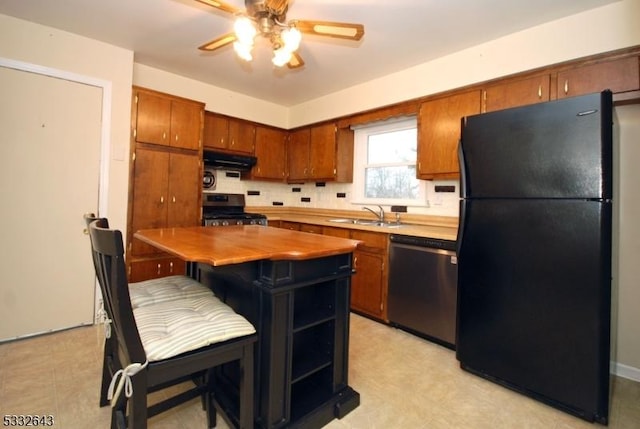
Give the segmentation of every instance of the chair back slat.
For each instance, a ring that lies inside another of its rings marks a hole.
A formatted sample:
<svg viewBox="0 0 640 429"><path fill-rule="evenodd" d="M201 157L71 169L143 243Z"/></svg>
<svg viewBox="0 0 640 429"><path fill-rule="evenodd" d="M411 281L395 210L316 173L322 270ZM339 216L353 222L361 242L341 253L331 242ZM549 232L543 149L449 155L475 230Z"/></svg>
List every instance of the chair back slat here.
<svg viewBox="0 0 640 429"><path fill-rule="evenodd" d="M113 319L112 314L112 300L109 292L105 287L101 277L99 274L100 269L99 264L99 257L94 248L93 243L91 243L91 250L95 273L100 287L104 309L109 319ZM96 221L98 226L102 228L109 228L108 220L105 218L100 218L92 213L89 213L84 215L87 228L87 234L89 234L89 228L91 224Z"/></svg>
<svg viewBox="0 0 640 429"><path fill-rule="evenodd" d="M118 345L122 353L123 366L135 362L145 362L147 359L140 339L131 304L126 273L122 235L119 230L112 230L105 226L101 218L89 224L89 231L93 251L95 255L96 271L103 295L107 304L113 327L118 340Z"/></svg>

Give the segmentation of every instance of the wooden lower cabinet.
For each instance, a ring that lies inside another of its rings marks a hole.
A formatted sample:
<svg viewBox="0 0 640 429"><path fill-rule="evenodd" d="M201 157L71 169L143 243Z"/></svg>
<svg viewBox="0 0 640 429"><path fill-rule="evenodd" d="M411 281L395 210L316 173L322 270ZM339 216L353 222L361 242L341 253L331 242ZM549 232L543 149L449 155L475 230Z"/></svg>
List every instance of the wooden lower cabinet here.
<svg viewBox="0 0 640 429"><path fill-rule="evenodd" d="M388 322L386 306L388 286L388 234L344 228L288 221L280 221L280 228L359 240L363 242L353 254L353 265L355 272L351 280L351 296L350 309L359 313L383 321Z"/></svg>
<svg viewBox="0 0 640 429"><path fill-rule="evenodd" d="M387 268L388 250L388 235L384 233L378 233L365 231L354 230L350 232L350 238L363 241L354 253L354 267L355 273L352 278L351 303L351 308L356 311L381 320L387 321L387 310L386 306L388 285L388 272Z"/></svg>
<svg viewBox="0 0 640 429"><path fill-rule="evenodd" d="M354 252L354 265L355 273L352 279L351 304L352 309L380 319L385 319L384 315L386 311L384 299L385 265L383 255L359 251Z"/></svg>
<svg viewBox="0 0 640 429"><path fill-rule="evenodd" d="M184 261L178 258L170 257L165 258L143 259L134 260L129 263L129 282L137 282L149 279L164 277L174 275L181 275L186 273L186 265Z"/></svg>

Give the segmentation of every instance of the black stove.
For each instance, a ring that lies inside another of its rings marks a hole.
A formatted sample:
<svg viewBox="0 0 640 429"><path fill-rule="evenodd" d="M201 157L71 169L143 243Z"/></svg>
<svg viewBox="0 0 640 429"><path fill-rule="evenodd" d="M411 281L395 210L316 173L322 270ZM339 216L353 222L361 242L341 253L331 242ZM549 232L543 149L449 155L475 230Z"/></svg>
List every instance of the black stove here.
<svg viewBox="0 0 640 429"><path fill-rule="evenodd" d="M243 194L232 194L203 192L203 226L254 225L267 225L267 219L265 215L254 213L248 213L244 211L245 205L245 199Z"/></svg>

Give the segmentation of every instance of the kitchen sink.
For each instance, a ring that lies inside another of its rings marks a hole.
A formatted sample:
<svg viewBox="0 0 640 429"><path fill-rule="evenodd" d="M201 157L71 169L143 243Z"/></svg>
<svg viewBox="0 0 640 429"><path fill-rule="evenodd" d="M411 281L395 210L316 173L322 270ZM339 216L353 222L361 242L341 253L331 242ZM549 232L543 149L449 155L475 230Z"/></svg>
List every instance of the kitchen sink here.
<svg viewBox="0 0 640 429"><path fill-rule="evenodd" d="M356 219L340 218L335 219L329 219L329 222L338 223L358 225L367 226L373 226L387 228L397 228L403 226L403 224L395 222L390 222L382 221L367 219Z"/></svg>

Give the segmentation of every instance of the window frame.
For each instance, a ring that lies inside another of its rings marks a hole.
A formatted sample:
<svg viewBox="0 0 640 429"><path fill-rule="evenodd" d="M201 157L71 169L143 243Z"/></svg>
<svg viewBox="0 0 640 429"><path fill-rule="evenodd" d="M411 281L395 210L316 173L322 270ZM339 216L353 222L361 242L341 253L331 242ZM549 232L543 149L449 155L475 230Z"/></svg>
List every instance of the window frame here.
<svg viewBox="0 0 640 429"><path fill-rule="evenodd" d="M416 198L370 198L365 196L365 177L366 169L369 165L367 161L368 157L368 149L367 145L369 136L382 133L389 132L401 131L409 129L416 129L417 136L417 116L412 116L378 122L357 127L353 127L354 133L354 167L352 199L352 204L373 205L401 205L419 207L428 207L427 198L427 188L426 181L418 179L418 194ZM417 172L417 151L414 165ZM382 167L388 164L378 164ZM388 166L396 165L391 163Z"/></svg>

